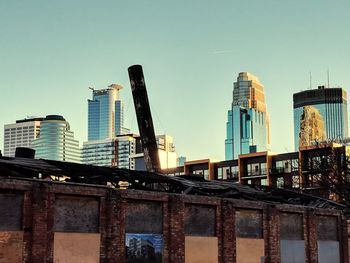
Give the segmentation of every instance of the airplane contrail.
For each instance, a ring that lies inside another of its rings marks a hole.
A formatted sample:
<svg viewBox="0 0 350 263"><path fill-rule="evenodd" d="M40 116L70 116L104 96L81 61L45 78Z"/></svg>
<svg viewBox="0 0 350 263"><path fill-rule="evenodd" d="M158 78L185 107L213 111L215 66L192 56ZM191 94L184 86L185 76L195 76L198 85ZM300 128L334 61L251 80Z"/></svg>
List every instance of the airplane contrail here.
<svg viewBox="0 0 350 263"><path fill-rule="evenodd" d="M212 52L214 53L212 54L218 54L231 53L234 51L232 50L216 50Z"/></svg>

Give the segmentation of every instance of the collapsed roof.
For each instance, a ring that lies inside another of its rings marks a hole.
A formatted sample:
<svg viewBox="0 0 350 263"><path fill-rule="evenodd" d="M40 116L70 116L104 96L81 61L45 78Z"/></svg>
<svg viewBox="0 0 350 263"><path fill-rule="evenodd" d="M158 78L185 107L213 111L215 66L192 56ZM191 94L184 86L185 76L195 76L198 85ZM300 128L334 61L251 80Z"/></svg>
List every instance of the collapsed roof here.
<svg viewBox="0 0 350 263"><path fill-rule="evenodd" d="M129 189L193 195L198 195L225 198L240 199L257 201L269 203L299 205L317 208L340 209L345 209L346 207L338 203L325 199L288 190L278 188L262 186L252 186L226 181L209 181L190 175L180 177L142 171L137 171L125 169L87 165L72 163L39 159L19 158L0 157L0 181L2 177L48 179L54 181L91 184L96 185L110 185L111 187L120 188L120 186L125 186Z"/></svg>

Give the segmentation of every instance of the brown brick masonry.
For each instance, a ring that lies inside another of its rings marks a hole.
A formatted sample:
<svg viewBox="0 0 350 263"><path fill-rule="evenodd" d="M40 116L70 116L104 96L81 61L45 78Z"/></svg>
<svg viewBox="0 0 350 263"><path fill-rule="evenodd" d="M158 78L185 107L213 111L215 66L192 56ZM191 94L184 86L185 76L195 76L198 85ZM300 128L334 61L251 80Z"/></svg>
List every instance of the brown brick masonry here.
<svg viewBox="0 0 350 263"><path fill-rule="evenodd" d="M185 262L185 208L189 205L215 208L215 235L218 240L218 262L225 263L236 263L236 210L255 210L262 212L262 228L265 250L265 262L272 263L281 263L280 232L280 213L297 213L303 215L303 239L305 243L305 254L307 263L318 263L317 232L317 216L329 216L337 219L338 238L340 250L340 262L349 263L347 222L341 211L325 209L315 209L307 207L287 205L272 204L243 200L213 198L201 196L191 196L130 190L117 190L107 187L93 185L62 183L34 180L0 179L0 193L13 193L23 196L21 227L18 231L23 231L23 262L30 263L54 263L54 228L55 200L57 196L71 196L85 198L95 197L99 202L98 231L101 237L100 244L100 262L126 262L125 234L126 215L131 203L156 203L160 205L162 213L163 254L163 262L178 263ZM2 255L0 250L0 262L6 262ZM0 217L3 212L0 207ZM3 228L1 231L11 231Z"/></svg>

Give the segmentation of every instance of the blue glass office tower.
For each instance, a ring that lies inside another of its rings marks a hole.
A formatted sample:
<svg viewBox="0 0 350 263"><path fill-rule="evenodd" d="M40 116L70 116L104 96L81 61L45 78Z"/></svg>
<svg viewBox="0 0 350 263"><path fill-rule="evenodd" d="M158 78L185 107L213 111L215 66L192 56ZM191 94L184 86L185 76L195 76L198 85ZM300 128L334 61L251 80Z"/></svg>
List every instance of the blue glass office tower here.
<svg viewBox="0 0 350 263"><path fill-rule="evenodd" d="M124 126L124 110L123 101L119 97L119 92L122 88L121 86L116 84L111 84L107 89L93 90L92 93L93 97L92 100L88 100L88 141L95 140L102 140L126 133Z"/></svg>
<svg viewBox="0 0 350 263"><path fill-rule="evenodd" d="M238 76L237 80L234 84L233 95L233 99L230 110L228 112L228 119L226 125L225 158L227 160L237 159L239 154L243 154L269 150L269 117L266 110L265 98L263 85L259 81L257 77L247 72L241 72Z"/></svg>
<svg viewBox="0 0 350 263"><path fill-rule="evenodd" d="M70 125L62 116L58 115L48 115L45 119L41 121L40 131L36 139L32 141L31 147L36 150L35 157L38 159L46 159L51 160L72 162L81 163L81 151L79 147L79 142L74 139L74 133L70 129Z"/></svg>
<svg viewBox="0 0 350 263"><path fill-rule="evenodd" d="M293 96L294 120L294 138L295 150L298 151L300 147L310 146L313 142L321 142L325 140L340 140L348 137L348 124L347 101L347 94L345 90L341 88L326 88L323 86L319 86L318 89L313 89L295 93Z"/></svg>
<svg viewBox="0 0 350 263"><path fill-rule="evenodd" d="M83 163L101 166L108 166L131 169L134 169L134 164L129 161L129 155L134 152L134 142L135 140L128 129L124 128L124 107L123 102L119 96L119 91L123 88L119 85L113 84L106 89L94 90L92 92L92 100L88 100L88 141L83 143Z"/></svg>

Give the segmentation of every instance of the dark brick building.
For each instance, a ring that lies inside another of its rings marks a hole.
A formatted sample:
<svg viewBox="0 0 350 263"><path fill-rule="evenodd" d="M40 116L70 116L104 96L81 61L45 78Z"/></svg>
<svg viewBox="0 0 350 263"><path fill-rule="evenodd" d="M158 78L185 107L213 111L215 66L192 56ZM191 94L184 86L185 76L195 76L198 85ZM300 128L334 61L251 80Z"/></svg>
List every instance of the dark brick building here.
<svg viewBox="0 0 350 263"><path fill-rule="evenodd" d="M129 246L144 239L152 253L144 253L153 256L142 262L209 262L235 263L262 262L278 263L283 262L295 262L322 263L339 262L348 263L348 235L346 221L338 204L321 199L303 196L296 197L283 192L261 192L252 188L231 183L199 182L146 173L139 173L126 170L103 168L50 161L4 158L0 158L0 262L140 262L133 258L128 257ZM138 185L143 179L145 183L148 177L154 187L156 180L165 183L147 191L138 190L143 186L146 190L146 183ZM187 190L180 193L170 193L182 185L190 186ZM292 205L293 200L304 200L305 205ZM129 185L127 190L118 189L118 185ZM166 190L160 189L166 182L168 186ZM117 180L125 184L114 184ZM204 192L200 196L198 188ZM198 194L192 194L195 188ZM169 187L172 183L177 187ZM262 201L254 201L254 197Z"/></svg>

